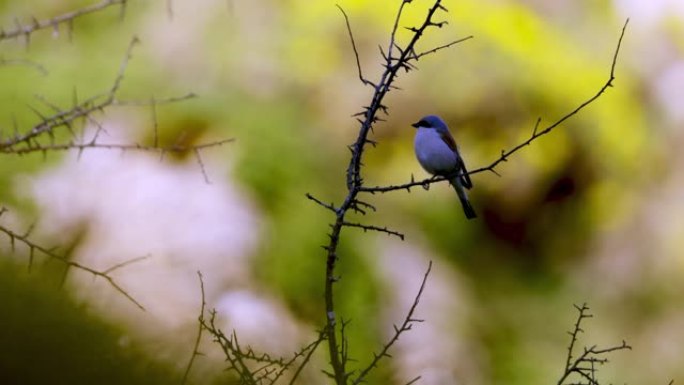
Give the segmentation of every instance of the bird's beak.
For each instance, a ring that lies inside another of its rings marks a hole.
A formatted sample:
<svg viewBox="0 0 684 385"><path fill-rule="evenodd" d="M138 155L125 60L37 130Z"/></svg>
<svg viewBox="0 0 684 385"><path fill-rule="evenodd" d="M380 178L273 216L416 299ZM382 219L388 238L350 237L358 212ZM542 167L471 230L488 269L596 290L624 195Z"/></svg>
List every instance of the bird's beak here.
<svg viewBox="0 0 684 385"><path fill-rule="evenodd" d="M419 122L417 122L410 125L414 127L414 128L418 128L419 126Z"/></svg>

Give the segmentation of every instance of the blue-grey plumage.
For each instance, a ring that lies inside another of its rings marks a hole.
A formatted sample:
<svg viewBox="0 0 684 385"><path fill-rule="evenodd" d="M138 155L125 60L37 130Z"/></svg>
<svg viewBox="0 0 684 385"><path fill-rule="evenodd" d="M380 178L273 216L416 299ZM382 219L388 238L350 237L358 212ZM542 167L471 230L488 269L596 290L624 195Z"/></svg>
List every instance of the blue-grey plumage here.
<svg viewBox="0 0 684 385"><path fill-rule="evenodd" d="M425 170L431 174L446 177L457 192L467 219L477 218L477 216L468 198L466 190L472 188L472 182L468 174L465 163L459 153L458 148L445 122L439 116L429 114L413 125L417 130L414 141L414 148L418 161Z"/></svg>

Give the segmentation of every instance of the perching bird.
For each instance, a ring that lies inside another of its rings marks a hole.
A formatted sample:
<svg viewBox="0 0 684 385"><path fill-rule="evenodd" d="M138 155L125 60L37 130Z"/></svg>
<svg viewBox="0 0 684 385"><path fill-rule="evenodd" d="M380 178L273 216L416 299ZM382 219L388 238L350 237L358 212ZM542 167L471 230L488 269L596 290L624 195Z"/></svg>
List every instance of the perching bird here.
<svg viewBox="0 0 684 385"><path fill-rule="evenodd" d="M438 115L427 115L418 122L411 125L417 129L414 142L416 156L421 166L430 174L447 178L456 191L458 195L465 214L468 219L476 218L477 216L468 198L466 190L473 187L464 162L459 153L458 148L446 124Z"/></svg>

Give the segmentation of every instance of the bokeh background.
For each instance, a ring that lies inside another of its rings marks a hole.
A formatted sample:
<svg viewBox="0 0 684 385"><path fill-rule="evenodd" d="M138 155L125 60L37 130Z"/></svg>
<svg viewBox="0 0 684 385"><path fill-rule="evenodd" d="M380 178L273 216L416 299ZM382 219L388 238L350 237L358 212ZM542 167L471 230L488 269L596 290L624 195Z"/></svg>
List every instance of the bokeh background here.
<svg viewBox="0 0 684 385"><path fill-rule="evenodd" d="M358 124L350 116L368 103L372 91L360 83L339 3L349 15L366 77L376 78L381 70L378 44L386 45L399 1L218 0L130 1L122 19L120 6L77 19L71 32L66 26L0 42L0 125L4 139L15 130L27 131L53 110L39 98L68 110L76 93L80 100L109 90L133 36L141 39L127 66L119 99L146 100L196 93L200 97L169 105L109 108L95 117L105 130L98 138L103 143L152 143L155 125L162 143L195 144L232 137L235 143L201 152L209 184L192 153L175 155L101 150L25 155L0 155L0 204L9 210L0 217L0 224L21 234L34 223L33 240L85 265L103 269L140 256L147 258L113 272L113 277L147 309L144 313L104 281L37 256L31 266L27 249L0 236L0 377L2 384L179 384L193 347L200 302L198 270L203 273L208 306L217 309L223 329L236 330L243 343L277 355L288 355L313 339L323 323L324 244L331 215L305 198L307 191L330 203L345 196L344 173ZM429 260L435 263L417 314L425 321L403 336L393 355L371 378L371 383L404 383L421 374L423 384L548 384L557 382L563 368L570 329L577 315L572 305L588 302L595 317L586 322L582 344L608 346L627 341L634 350L614 353L599 377L605 383L666 383L684 376L684 179L681 172L684 119L684 3L677 0L552 1L445 0L447 27L432 30L420 43L426 49L469 35L476 38L420 60L418 71L400 75L399 91L388 94L389 117L373 133L380 145L365 152L365 181L371 185L395 184L426 176L412 156L412 121L436 112L447 120L471 169L490 164L504 150L528 138L538 116L544 125L555 121L595 93L607 79L621 26L631 18L616 69L615 87L581 113L502 164L495 174L477 174L471 196L481 218L466 222L452 190L444 184L368 197L379 210L361 219L406 233L406 241L344 229L339 255L338 314L346 320L351 355L362 367L402 319L413 300ZM6 30L88 6L93 2L69 0L31 1L0 0L0 25ZM190 378L195 383L232 383L220 354L207 338ZM321 348L301 383L325 383L326 351ZM414 0L402 24L418 23L430 1ZM75 138L64 130L54 140L63 143ZM81 128L86 138L93 132L93 121Z"/></svg>

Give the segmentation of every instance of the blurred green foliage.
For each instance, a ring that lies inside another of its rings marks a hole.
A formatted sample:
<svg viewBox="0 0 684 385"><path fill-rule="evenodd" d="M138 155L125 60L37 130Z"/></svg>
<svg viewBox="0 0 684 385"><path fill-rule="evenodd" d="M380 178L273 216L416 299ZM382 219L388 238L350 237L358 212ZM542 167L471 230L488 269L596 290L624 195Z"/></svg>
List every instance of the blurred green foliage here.
<svg viewBox="0 0 684 385"><path fill-rule="evenodd" d="M59 286L59 278L41 269L34 269L29 274L24 263L20 264L4 255L0 262L0 302L2 309L0 320L0 382L6 385L55 384L166 384L178 382L182 375L167 364L156 361L131 343L128 333L94 315L85 307L75 303L69 299L65 290Z"/></svg>

